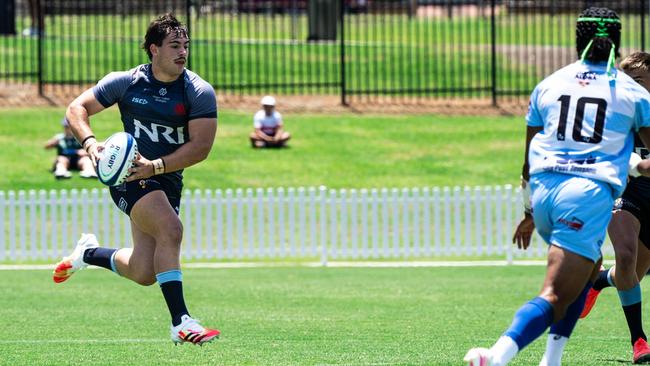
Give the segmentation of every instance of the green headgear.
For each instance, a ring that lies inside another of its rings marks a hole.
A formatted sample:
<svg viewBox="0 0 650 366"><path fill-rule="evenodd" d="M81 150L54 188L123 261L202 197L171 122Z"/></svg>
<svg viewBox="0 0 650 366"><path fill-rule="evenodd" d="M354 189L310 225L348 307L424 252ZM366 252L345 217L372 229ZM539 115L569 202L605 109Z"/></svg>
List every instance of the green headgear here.
<svg viewBox="0 0 650 366"><path fill-rule="evenodd" d="M607 23L620 24L620 19L616 18L590 17L579 17L576 22L591 22L597 24L597 30L594 36L597 37L610 37L607 27ZM612 77L611 69L615 67L616 52L615 51L616 46L612 40L612 45L610 50L607 67L607 73L610 78ZM584 49L581 55L581 61L585 62L584 61L593 43L593 37Z"/></svg>

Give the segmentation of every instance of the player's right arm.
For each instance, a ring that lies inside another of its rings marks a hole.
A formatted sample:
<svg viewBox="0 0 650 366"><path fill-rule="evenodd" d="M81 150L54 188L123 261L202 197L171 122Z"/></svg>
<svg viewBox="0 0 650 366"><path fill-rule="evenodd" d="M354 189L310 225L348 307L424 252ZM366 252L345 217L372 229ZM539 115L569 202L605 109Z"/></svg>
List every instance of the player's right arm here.
<svg viewBox="0 0 650 366"><path fill-rule="evenodd" d="M523 218L517 226L512 239L519 249L528 249L535 227L531 212L529 210L529 203L523 202L526 209ZM530 176L529 173L529 168L528 155L530 143L534 136L543 130L543 127L531 126L527 126L526 137L524 163L522 169L522 180L521 184L522 194L522 199L525 201L530 201L530 188L528 182Z"/></svg>
<svg viewBox="0 0 650 366"><path fill-rule="evenodd" d="M537 108L536 102L538 87L532 93L526 118L527 123L524 156L521 177L522 201L524 208L524 216L517 226L513 235L512 241L516 244L519 249L527 249L529 245L535 228L530 205L530 188L528 183L530 176L529 154L530 144L535 135L543 130L544 122Z"/></svg>
<svg viewBox="0 0 650 366"><path fill-rule="evenodd" d="M543 131L543 127L533 126L528 125L526 131L525 152L521 175L523 179L527 182L530 177L529 168L530 168L528 159L530 144L535 135L540 132Z"/></svg>
<svg viewBox="0 0 650 366"><path fill-rule="evenodd" d="M85 91L69 104L66 113L66 117L69 122L72 132L77 140L81 143L84 149L90 156L94 164L96 164L100 147L95 137L90 126L89 117L105 109L105 107L99 102L95 96L92 88Z"/></svg>
<svg viewBox="0 0 650 366"><path fill-rule="evenodd" d="M92 88L85 91L70 104L66 112L66 117L73 133L84 149L90 155L91 159L95 165L99 157L98 154L103 149L103 145L97 142L90 126L89 117L109 107L120 100L127 89L130 85L133 77L134 70L120 72L111 72L103 78Z"/></svg>

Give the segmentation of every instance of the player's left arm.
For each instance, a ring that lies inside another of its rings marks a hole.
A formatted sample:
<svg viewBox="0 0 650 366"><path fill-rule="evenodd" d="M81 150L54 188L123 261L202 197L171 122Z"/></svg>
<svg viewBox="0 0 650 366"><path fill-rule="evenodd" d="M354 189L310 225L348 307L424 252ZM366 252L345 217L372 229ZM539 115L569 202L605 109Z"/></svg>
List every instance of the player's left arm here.
<svg viewBox="0 0 650 366"><path fill-rule="evenodd" d="M177 171L191 166L206 159L213 145L217 128L217 118L198 118L188 121L188 127L189 141L182 145L177 150L170 154L154 160L148 160L139 154L135 162L135 167L130 169L131 174L127 177L128 182L140 179L145 179L155 175Z"/></svg>
<svg viewBox="0 0 650 366"><path fill-rule="evenodd" d="M196 164L206 159L213 145L217 128L217 118L197 118L199 119L190 120L188 124L189 141L178 149L173 153L164 157L163 158L165 166L165 172L172 172L186 168Z"/></svg>

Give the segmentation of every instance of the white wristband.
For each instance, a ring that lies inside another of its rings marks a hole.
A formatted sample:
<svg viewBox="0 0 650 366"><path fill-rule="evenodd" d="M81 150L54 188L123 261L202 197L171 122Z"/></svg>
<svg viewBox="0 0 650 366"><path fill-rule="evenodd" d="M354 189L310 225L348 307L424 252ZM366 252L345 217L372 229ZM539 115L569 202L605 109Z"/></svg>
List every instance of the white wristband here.
<svg viewBox="0 0 650 366"><path fill-rule="evenodd" d="M521 186L522 202L524 207L524 211L527 215L532 213L531 192L529 182L522 177L521 180Z"/></svg>
<svg viewBox="0 0 650 366"><path fill-rule="evenodd" d="M628 169L628 175L632 176L633 177L637 177L641 175L639 171L638 170L638 165L642 160L641 156L639 154L632 152L632 153L630 157Z"/></svg>
<svg viewBox="0 0 650 366"><path fill-rule="evenodd" d="M97 143L97 141L95 137L91 135L85 139L84 138L83 146L82 146L84 150L89 153L89 151L88 151L90 147Z"/></svg>
<svg viewBox="0 0 650 366"><path fill-rule="evenodd" d="M154 175L157 175L165 173L165 164L163 159L161 158L160 158L152 161L154 170Z"/></svg>

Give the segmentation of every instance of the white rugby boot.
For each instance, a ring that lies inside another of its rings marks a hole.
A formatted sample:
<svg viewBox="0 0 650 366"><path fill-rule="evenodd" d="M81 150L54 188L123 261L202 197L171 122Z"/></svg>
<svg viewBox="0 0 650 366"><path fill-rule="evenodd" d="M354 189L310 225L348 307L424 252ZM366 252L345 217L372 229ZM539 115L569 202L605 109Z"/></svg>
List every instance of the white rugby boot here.
<svg viewBox="0 0 650 366"><path fill-rule="evenodd" d="M468 351L463 360L466 362L467 366L493 366L492 360L492 356L490 350L486 348L473 348Z"/></svg>
<svg viewBox="0 0 650 366"><path fill-rule="evenodd" d="M97 239L94 234L87 233L82 233L81 237L78 242L72 253L64 258L59 262L57 263L53 272L53 279L55 283L60 283L65 281L75 272L88 266L83 260L85 250L99 246Z"/></svg>
<svg viewBox="0 0 650 366"><path fill-rule="evenodd" d="M206 328L200 325L197 320L192 318L188 315L183 315L181 318L182 322L177 326L171 326L171 340L176 344L181 344L185 342L200 345L207 343L219 337L220 333L220 330Z"/></svg>

